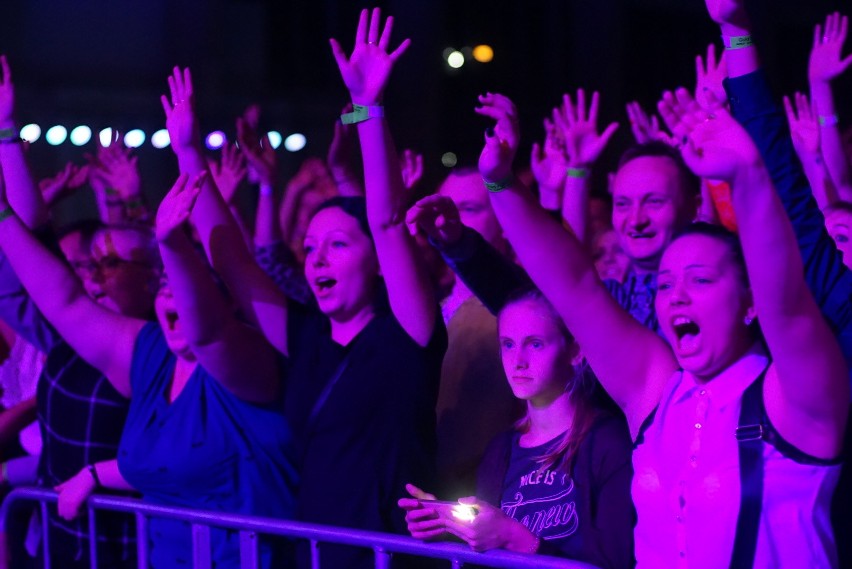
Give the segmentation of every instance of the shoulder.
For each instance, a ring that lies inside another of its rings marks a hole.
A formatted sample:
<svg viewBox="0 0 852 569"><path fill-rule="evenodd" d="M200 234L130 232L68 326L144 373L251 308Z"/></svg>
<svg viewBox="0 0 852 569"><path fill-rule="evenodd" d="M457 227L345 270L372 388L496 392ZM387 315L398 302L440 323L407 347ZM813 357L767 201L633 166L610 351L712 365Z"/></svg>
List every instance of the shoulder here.
<svg viewBox="0 0 852 569"><path fill-rule="evenodd" d="M592 468L602 474L603 472L617 469L631 462L632 450L633 445L625 418L619 415L607 414L597 418L587 434L585 439L581 445L581 451L591 463Z"/></svg>
<svg viewBox="0 0 852 569"><path fill-rule="evenodd" d="M131 388L133 393L137 393L137 382L151 377L155 372L169 357L171 353L166 342L164 334L159 324L155 322L146 322L141 328L136 336L133 351L131 369Z"/></svg>

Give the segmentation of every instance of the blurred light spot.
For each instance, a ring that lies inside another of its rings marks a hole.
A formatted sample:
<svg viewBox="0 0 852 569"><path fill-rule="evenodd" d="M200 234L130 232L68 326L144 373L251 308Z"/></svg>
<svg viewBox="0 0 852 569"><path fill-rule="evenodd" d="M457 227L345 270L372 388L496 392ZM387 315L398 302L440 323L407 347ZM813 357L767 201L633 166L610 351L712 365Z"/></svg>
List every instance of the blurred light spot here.
<svg viewBox="0 0 852 569"><path fill-rule="evenodd" d="M206 138L205 143L208 149L215 150L221 148L225 144L226 140L225 134L221 131L212 131Z"/></svg>
<svg viewBox="0 0 852 569"><path fill-rule="evenodd" d="M291 152L296 152L303 149L306 144L306 138L303 134L295 133L288 136L284 141L284 145L285 149Z"/></svg>
<svg viewBox="0 0 852 569"><path fill-rule="evenodd" d="M442 164L446 167L451 168L457 165L457 157L455 153L451 152L447 152L442 155L441 160Z"/></svg>
<svg viewBox="0 0 852 569"><path fill-rule="evenodd" d="M113 135L113 130L108 127L103 129L99 133L99 141L101 145L105 147L110 145L112 141Z"/></svg>
<svg viewBox="0 0 852 569"><path fill-rule="evenodd" d="M92 132L89 126L82 125L74 128L70 133L69 138L71 143L76 146L82 146L86 144L91 140Z"/></svg>
<svg viewBox="0 0 852 569"><path fill-rule="evenodd" d="M21 128L20 133L21 138L31 143L37 141L40 137L42 132L40 126L36 124L31 123L26 125Z"/></svg>
<svg viewBox="0 0 852 569"><path fill-rule="evenodd" d="M280 132L276 131L270 131L266 134L273 149L278 149L282 142L282 136Z"/></svg>
<svg viewBox="0 0 852 569"><path fill-rule="evenodd" d="M151 142L154 147L160 149L166 148L170 143L170 138L167 129L161 129L152 134L151 138Z"/></svg>
<svg viewBox="0 0 852 569"><path fill-rule="evenodd" d="M134 129L128 132L127 132L124 138L124 143L126 147L131 148L137 148L141 146L145 141L146 137L145 133L140 129Z"/></svg>
<svg viewBox="0 0 852 569"><path fill-rule="evenodd" d="M60 125L57 125L52 127L46 132L45 137L46 140L49 144L54 146L62 144L67 138L67 132L66 128Z"/></svg>
<svg viewBox="0 0 852 569"><path fill-rule="evenodd" d="M488 45L483 44L473 47L473 58L477 61L481 63L487 63L492 61L494 56L493 49Z"/></svg>
<svg viewBox="0 0 852 569"><path fill-rule="evenodd" d="M459 51L452 51L447 58L447 62L450 67L455 69L459 68L463 66L465 61L463 53Z"/></svg>

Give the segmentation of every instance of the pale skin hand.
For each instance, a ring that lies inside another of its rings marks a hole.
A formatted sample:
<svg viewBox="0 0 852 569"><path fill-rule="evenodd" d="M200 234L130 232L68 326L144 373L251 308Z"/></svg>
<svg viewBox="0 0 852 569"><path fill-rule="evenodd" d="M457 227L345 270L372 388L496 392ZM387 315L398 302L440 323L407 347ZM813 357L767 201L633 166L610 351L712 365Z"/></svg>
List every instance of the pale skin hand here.
<svg viewBox="0 0 852 569"><path fill-rule="evenodd" d="M384 89L394 63L406 51L410 44L410 40L406 39L393 51L388 53L394 17L388 17L384 29L380 31L381 22L380 11L375 8L371 19L367 10L362 10L356 34L355 47L352 53L348 58L337 40L330 39L331 48L345 85L349 91L354 104L373 105L381 102Z"/></svg>
<svg viewBox="0 0 852 569"><path fill-rule="evenodd" d="M561 195L565 181L568 164L565 154L564 145L561 134L550 119L544 119L545 138L544 144L534 143L532 149L530 166L539 187L543 203L545 194L553 194L555 203L542 205L548 209L558 209ZM559 111L554 110L554 115Z"/></svg>
<svg viewBox="0 0 852 569"><path fill-rule="evenodd" d="M485 143L479 159L478 166L483 179L490 182L499 182L507 179L512 176L512 166L520 140L520 130L516 107L512 101L503 95L487 93L478 97L480 106L475 108L476 113L495 120L494 126L486 130L485 137Z"/></svg>
<svg viewBox="0 0 852 569"><path fill-rule="evenodd" d="M783 100L795 149L800 156L804 154L820 154L820 130L814 113L806 95L798 92L794 95L795 103L795 109L789 97L785 96Z"/></svg>
<svg viewBox="0 0 852 569"><path fill-rule="evenodd" d="M706 59L706 67L704 59L701 55L696 56L696 70L697 82L695 92L695 99L705 109L712 110L711 103L706 94L712 93L715 98L714 104L726 103L726 93L723 86L723 81L727 76L727 68L725 55L723 50L717 61L716 51L714 44L708 44Z"/></svg>
<svg viewBox="0 0 852 569"><path fill-rule="evenodd" d="M576 105L569 94L563 94L563 105L553 113L554 123L561 133L564 144L569 167L576 168L587 168L594 164L619 126L616 122L610 123L602 132L598 133L599 92L594 92L587 109L585 90L578 89L576 95Z"/></svg>
<svg viewBox="0 0 852 569"><path fill-rule="evenodd" d="M176 237L176 233L184 230L184 225L188 220L203 184L207 176L207 172L203 171L191 181L189 175L185 173L181 174L173 186L163 199L157 211L155 226L155 235L158 242L168 243Z"/></svg>
<svg viewBox="0 0 852 569"><path fill-rule="evenodd" d="M237 138L248 165L254 171L259 183L274 188L278 179L278 161L276 153L269 140L267 134L260 138L256 130L243 118L237 118Z"/></svg>
<svg viewBox="0 0 852 569"><path fill-rule="evenodd" d="M216 186L219 190L223 199L227 204L231 205L235 197L237 189L247 174L246 161L242 153L234 144L228 144L222 147L220 160L208 159L208 165Z"/></svg>
<svg viewBox="0 0 852 569"><path fill-rule="evenodd" d="M71 478L57 485L54 489L58 494L58 500L57 507L59 515L64 519L69 521L74 519L79 516L88 497L92 495L96 488L95 480L87 468L83 468L75 475Z"/></svg>
<svg viewBox="0 0 852 569"><path fill-rule="evenodd" d="M402 175L404 187L408 190L413 189L422 178L423 174L423 155L410 149L405 149L400 157L400 167Z"/></svg>
<svg viewBox="0 0 852 569"><path fill-rule="evenodd" d="M442 247L455 243L460 239L463 227L457 207L450 197L439 195L430 195L416 202L408 211L406 217L406 223L413 235L421 231L434 242Z"/></svg>
<svg viewBox="0 0 852 569"><path fill-rule="evenodd" d="M815 27L812 47L809 61L808 74L810 81L816 81L828 83L846 71L852 64L852 53L845 58L841 56L848 31L848 18L836 12L827 16L824 27L818 24Z"/></svg>
<svg viewBox="0 0 852 569"><path fill-rule="evenodd" d="M710 16L713 21L720 25L724 35L732 36L739 35L745 35L750 28L750 22L741 0L706 0L706 6Z"/></svg>
<svg viewBox="0 0 852 569"><path fill-rule="evenodd" d="M626 109L631 128L634 138L638 144L644 144L655 141L660 141L673 146L677 146L677 141L662 129L659 123L659 118L655 115L648 115L641 106L635 101L627 104Z"/></svg>
<svg viewBox="0 0 852 569"><path fill-rule="evenodd" d="M194 94L190 70L175 67L172 74L167 78L171 97L171 102L165 94L160 97L166 118L166 125L173 150L177 153L188 150L194 150L200 146L200 133L194 110Z"/></svg>
<svg viewBox="0 0 852 569"><path fill-rule="evenodd" d="M90 167L90 177L100 179L108 187L117 190L121 198L126 201L138 197L141 191L141 179L138 166L138 157L132 155L132 151L124 146L119 140L120 134L115 130L113 142L106 146L99 146L97 159Z"/></svg>
<svg viewBox="0 0 852 569"><path fill-rule="evenodd" d="M502 510L474 497L459 498L460 503L473 506L477 509L478 513L472 521L466 522L448 518L444 522L447 530L468 543L473 550L481 552L500 548L518 552L529 552L534 550L537 538L519 522L507 516Z"/></svg>
<svg viewBox="0 0 852 569"><path fill-rule="evenodd" d="M406 511L405 519L407 524L407 528L412 537L425 541L432 541L448 536L443 519L434 508L429 507L424 501L435 500L435 496L420 489L410 484L406 484L406 490L412 498L401 498L398 502L399 507Z"/></svg>
<svg viewBox="0 0 852 569"><path fill-rule="evenodd" d="M69 161L64 168L53 177L42 179L39 183L39 188L47 206L50 207L64 197L70 194L72 191L81 187L88 177L89 165L78 166Z"/></svg>

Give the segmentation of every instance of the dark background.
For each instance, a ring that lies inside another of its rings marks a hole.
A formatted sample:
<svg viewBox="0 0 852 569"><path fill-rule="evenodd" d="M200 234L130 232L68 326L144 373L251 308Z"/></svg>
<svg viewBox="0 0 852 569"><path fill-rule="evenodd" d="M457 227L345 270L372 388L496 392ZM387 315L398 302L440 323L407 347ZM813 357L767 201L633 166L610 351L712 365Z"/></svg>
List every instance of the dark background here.
<svg viewBox="0 0 852 569"><path fill-rule="evenodd" d="M631 141L623 104L634 99L650 110L663 89L694 85L694 57L712 41L719 45L718 29L706 16L703 0L505 0L485 2L442 0L337 1L213 0L3 0L0 10L0 50L9 56L17 86L19 123L37 122L45 132L49 125L105 127L144 129L148 137L164 123L158 96L166 90L166 77L175 63L193 69L203 132L220 129L233 136L233 119L251 101L263 104L262 127L284 133L301 132L307 136L307 148L295 154L279 150L285 173L292 173L304 157L325 155L334 120L347 99L326 39L334 36L350 49L360 8L377 4L396 17L395 40L412 37L413 45L398 64L385 101L399 147L412 147L425 154L428 187L447 174L439 159L447 150L457 154L462 164L476 161L486 122L472 112L478 92L499 91L511 96L521 109L525 161L531 141L542 136L541 119L565 92L581 86L602 91L601 122L617 120L623 124L601 162L604 171ZM852 8L848 0L760 0L748 3L764 61L778 94L806 89L806 65L814 27L829 11ZM153 198L163 194L177 168L170 151L153 149L148 141L138 151L146 192ZM80 161L92 147L48 146L42 138L30 148L36 175L53 174L68 160ZM461 49L481 43L492 45L496 56L490 64L468 61L460 70L449 69L442 55L447 46ZM835 84L841 121L852 115L852 70ZM88 208L92 203L79 196L64 207L68 216Z"/></svg>

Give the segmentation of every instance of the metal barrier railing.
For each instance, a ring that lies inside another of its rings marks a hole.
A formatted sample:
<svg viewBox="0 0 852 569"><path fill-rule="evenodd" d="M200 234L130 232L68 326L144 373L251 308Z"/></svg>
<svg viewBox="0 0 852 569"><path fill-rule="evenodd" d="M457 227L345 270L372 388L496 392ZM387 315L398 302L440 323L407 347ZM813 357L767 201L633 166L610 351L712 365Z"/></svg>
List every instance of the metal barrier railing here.
<svg viewBox="0 0 852 569"><path fill-rule="evenodd" d="M533 558L529 555L500 551L478 553L461 544L443 543L427 543L408 537L376 532L274 519L151 504L137 499L94 494L87 502L91 568L98 569L95 533L96 510L101 510L128 513L136 518L138 568L148 569L148 551L147 522L149 517L170 519L188 522L191 527L193 558L193 569L211 569L210 527L232 530L239 533L241 569L258 569L260 560L258 534L273 535L310 541L311 569L320 569L321 542L373 549L376 569L390 569L392 554L399 553L449 561L452 568L459 568L468 562L484 567L503 568L535 567L539 569L597 569L593 566L580 562L538 555ZM13 507L22 502L38 502L41 512L45 569L50 569L50 554L47 533L47 506L57 501L57 495L54 491L42 488L22 488L11 490L0 506L0 532L6 533L9 515Z"/></svg>

